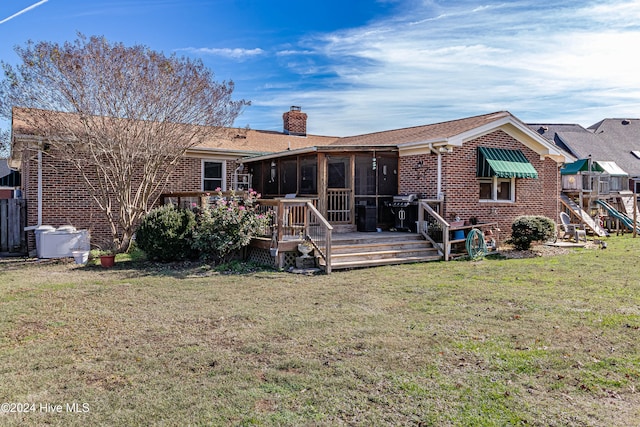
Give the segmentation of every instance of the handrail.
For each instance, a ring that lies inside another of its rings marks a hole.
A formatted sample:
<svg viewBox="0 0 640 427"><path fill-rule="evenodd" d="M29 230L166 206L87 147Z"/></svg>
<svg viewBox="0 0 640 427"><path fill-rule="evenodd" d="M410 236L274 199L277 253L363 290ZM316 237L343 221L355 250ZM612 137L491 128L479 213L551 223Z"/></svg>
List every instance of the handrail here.
<svg viewBox="0 0 640 427"><path fill-rule="evenodd" d="M331 252L333 227L317 209L314 203L315 199L303 198L279 198L277 199L261 199L259 203L263 208L274 212L272 228L272 232L278 245L283 242L287 242L305 239L311 241L317 253L325 262L325 270L328 275L331 271Z"/></svg>
<svg viewBox="0 0 640 427"><path fill-rule="evenodd" d="M450 253L449 234L450 224L434 210L426 202L421 200L419 203L418 215L419 231L428 241L430 241L443 257L445 261L449 260ZM437 242L430 234L428 222L425 222L425 218L424 214L425 210L435 221L435 223L439 224L442 234L442 242Z"/></svg>
<svg viewBox="0 0 640 427"><path fill-rule="evenodd" d="M330 275L331 271L331 259L332 237L332 232L333 228L312 203L308 201L306 204L308 221L307 220L306 238L307 236L325 262L325 272ZM311 228L315 223L314 219L318 221L319 233L312 233ZM324 234L324 240L321 239Z"/></svg>

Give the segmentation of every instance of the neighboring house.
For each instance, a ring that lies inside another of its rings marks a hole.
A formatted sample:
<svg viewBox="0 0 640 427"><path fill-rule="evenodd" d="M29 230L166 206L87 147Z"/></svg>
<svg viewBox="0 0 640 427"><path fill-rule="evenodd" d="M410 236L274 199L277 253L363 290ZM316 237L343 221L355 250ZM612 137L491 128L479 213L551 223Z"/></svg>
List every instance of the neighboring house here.
<svg viewBox="0 0 640 427"><path fill-rule="evenodd" d="M562 169L563 180L561 200L572 210L590 226L590 218L607 217L614 221L620 212L633 216L633 192L638 193L640 189L640 119L605 119L585 129L578 124L529 124L529 127L579 160ZM597 221L593 231L601 235ZM581 208L580 212L570 201L574 201Z"/></svg>
<svg viewBox="0 0 640 427"><path fill-rule="evenodd" d="M631 181L630 189L640 193L640 119L605 119L585 129L578 124L529 124L530 128L568 152L577 159L589 159L597 161L613 162L628 174Z"/></svg>
<svg viewBox="0 0 640 427"><path fill-rule="evenodd" d="M7 159L0 157L0 254L21 254L26 252L26 233L24 230L26 218L25 211L26 205L26 201L21 198L21 177L19 172L10 168Z"/></svg>
<svg viewBox="0 0 640 427"><path fill-rule="evenodd" d="M0 158L0 199L10 199L16 197L16 193L18 193L21 185L21 181L20 172L11 169L8 164L7 159Z"/></svg>
<svg viewBox="0 0 640 427"><path fill-rule="evenodd" d="M508 236L513 219L520 215L544 215L557 221L559 213L560 166L575 159L508 112L499 112L429 125L341 138L306 134L307 115L295 106L283 116L283 132L236 129L231 137L208 141L188 151L175 173L166 193L209 192L219 187L226 190L251 186L268 198L284 197L290 195L314 199L321 214L340 231L356 231L356 206L368 206L375 217L375 224L384 229L394 229L394 217L388 205L399 194L416 194L419 198L437 202L442 217L496 223L504 231L500 237ZM46 224L56 226L71 224L78 228L92 228L92 236L107 235L99 212L70 167L42 153L33 132L21 126L20 114L30 114L28 109L14 109L12 128L12 150L10 164L22 170L24 198L29 199L28 225Z"/></svg>

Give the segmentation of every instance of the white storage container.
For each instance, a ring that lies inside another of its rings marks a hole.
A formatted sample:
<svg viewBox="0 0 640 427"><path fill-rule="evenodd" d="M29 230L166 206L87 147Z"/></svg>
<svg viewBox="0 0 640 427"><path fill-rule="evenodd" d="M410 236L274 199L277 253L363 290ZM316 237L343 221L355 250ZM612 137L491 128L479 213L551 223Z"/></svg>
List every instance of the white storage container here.
<svg viewBox="0 0 640 427"><path fill-rule="evenodd" d="M37 254L39 258L56 258L73 257L73 251L89 251L90 246L88 230L77 230L67 225L56 230L46 229L40 230L36 229L36 236Z"/></svg>
<svg viewBox="0 0 640 427"><path fill-rule="evenodd" d="M34 229L36 245L37 256L38 258L42 258L41 253L41 251L43 247L42 238L42 234L50 232L55 231L55 227L54 227L47 225L41 225Z"/></svg>

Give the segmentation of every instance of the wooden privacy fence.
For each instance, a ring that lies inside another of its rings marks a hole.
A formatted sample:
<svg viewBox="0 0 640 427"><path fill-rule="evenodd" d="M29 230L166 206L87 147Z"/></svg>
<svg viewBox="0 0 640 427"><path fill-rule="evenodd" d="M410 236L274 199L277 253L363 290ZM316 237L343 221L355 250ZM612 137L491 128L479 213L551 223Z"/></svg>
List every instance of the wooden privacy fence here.
<svg viewBox="0 0 640 427"><path fill-rule="evenodd" d="M26 233L24 229L26 225L26 200L22 199L4 199L0 201L0 253L27 253L27 246Z"/></svg>

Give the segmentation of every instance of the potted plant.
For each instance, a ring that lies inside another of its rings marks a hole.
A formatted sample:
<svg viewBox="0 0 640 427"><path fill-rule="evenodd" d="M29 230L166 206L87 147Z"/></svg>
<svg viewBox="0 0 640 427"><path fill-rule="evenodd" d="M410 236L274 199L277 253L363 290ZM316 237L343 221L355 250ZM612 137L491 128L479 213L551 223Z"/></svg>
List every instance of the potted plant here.
<svg viewBox="0 0 640 427"><path fill-rule="evenodd" d="M115 253L107 253L100 256L100 258L101 266L105 268L109 268L114 266L115 262Z"/></svg>
<svg viewBox="0 0 640 427"><path fill-rule="evenodd" d="M105 268L109 268L114 266L115 262L115 258L116 252L112 249L99 249L92 251L93 258L99 258L101 266Z"/></svg>

